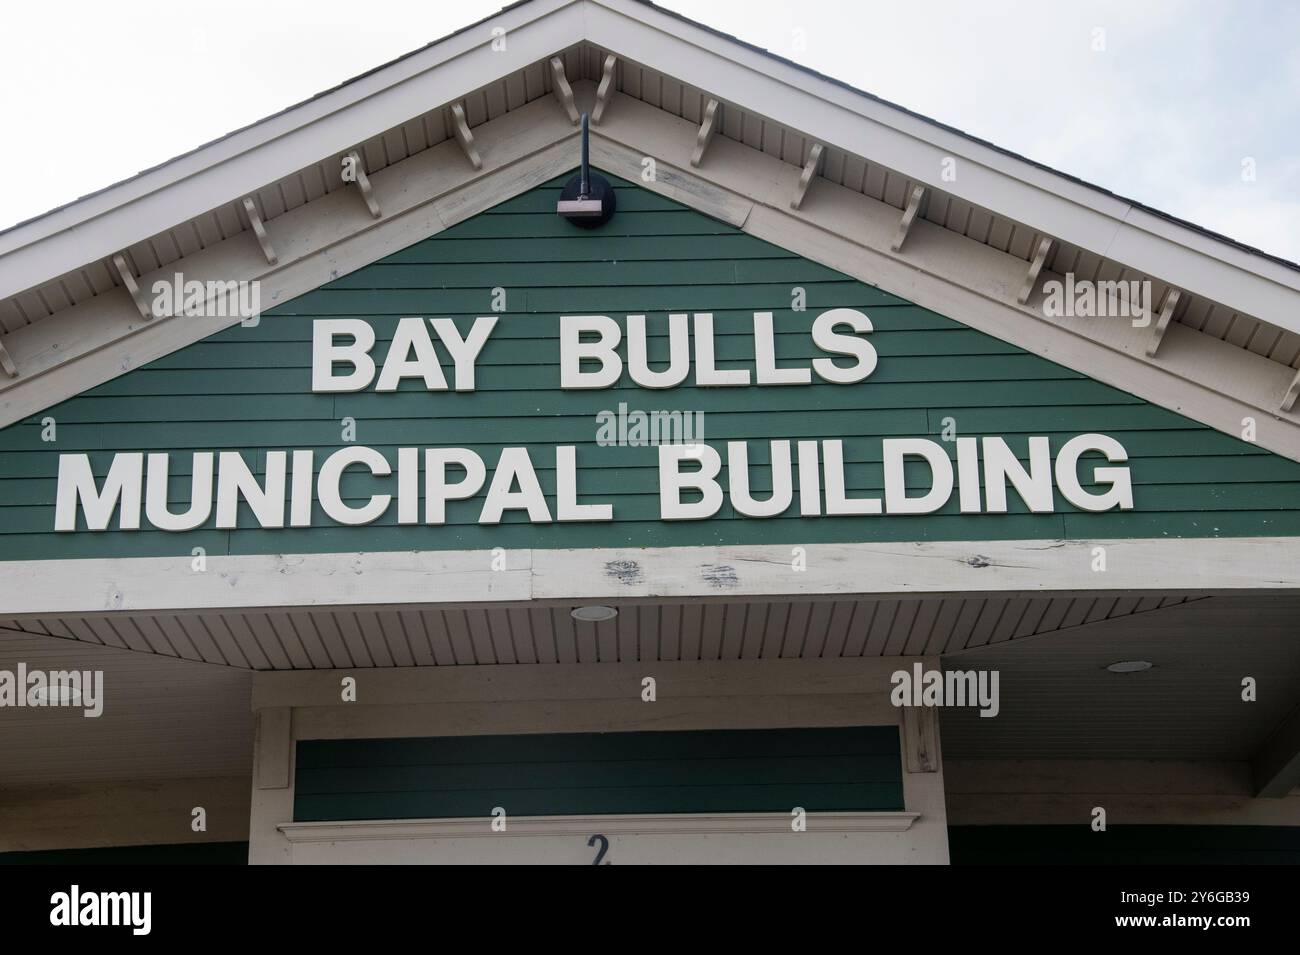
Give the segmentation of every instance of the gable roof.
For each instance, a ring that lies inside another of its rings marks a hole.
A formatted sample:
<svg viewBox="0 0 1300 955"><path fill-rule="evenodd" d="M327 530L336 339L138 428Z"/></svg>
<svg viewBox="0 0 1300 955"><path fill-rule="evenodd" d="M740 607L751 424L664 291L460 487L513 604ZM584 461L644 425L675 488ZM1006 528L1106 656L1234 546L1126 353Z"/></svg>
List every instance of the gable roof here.
<svg viewBox="0 0 1300 955"><path fill-rule="evenodd" d="M593 129L598 163L616 161L607 150L653 155L667 175L651 186L722 218L741 215L747 232L773 228L777 213L812 230L797 251L965 320L976 300L990 314L983 328L1236 435L1243 417L1258 417L1261 445L1300 458L1300 420L1293 409L1300 358L1300 273L1295 266L1083 183L657 7L634 0L530 0L160 166L0 234L0 339L17 375L0 378L0 426L219 328L221 323L147 321L124 286L133 280L146 290L156 273L260 279L277 301L383 254L398 233L411 241L539 181L534 176L572 164L572 112L559 102L567 85L584 106L595 102L611 54L607 117ZM1038 280L1070 271L1084 278L1152 279L1157 302L1171 303L1171 323L1143 330L1045 319L1032 296L1023 306L1016 295L1031 271ZM896 252L878 241L878 219L904 209L918 185L926 190L906 246ZM378 221L338 178L339 159L357 147L379 199ZM483 167L473 168L458 144L452 104L460 104ZM277 255L274 264L263 259L243 203L247 196ZM699 132L710 99L722 103L714 141ZM953 286L925 298L913 286L936 279ZM940 175L945 157L961 165L955 182ZM332 260L324 272L310 261L322 252ZM505 50L493 50L494 31L504 31ZM698 165L690 157L702 140L708 148ZM813 154L815 178L801 174ZM1044 239L1049 253L1032 267Z"/></svg>

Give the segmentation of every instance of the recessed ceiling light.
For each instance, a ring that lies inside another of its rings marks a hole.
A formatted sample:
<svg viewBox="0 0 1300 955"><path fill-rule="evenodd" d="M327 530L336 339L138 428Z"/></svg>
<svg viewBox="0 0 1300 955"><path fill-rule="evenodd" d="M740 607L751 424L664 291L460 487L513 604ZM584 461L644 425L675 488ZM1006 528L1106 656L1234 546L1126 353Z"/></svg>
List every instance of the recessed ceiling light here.
<svg viewBox="0 0 1300 955"><path fill-rule="evenodd" d="M1110 664L1106 668L1108 671L1116 673L1132 673L1145 671L1150 669L1154 666L1151 662L1140 660L1135 660L1131 661L1121 661Z"/></svg>
<svg viewBox="0 0 1300 955"><path fill-rule="evenodd" d="M610 620L617 616L618 612L616 608L602 605L589 605L577 607L571 610L571 616L577 620L587 622L600 622Z"/></svg>

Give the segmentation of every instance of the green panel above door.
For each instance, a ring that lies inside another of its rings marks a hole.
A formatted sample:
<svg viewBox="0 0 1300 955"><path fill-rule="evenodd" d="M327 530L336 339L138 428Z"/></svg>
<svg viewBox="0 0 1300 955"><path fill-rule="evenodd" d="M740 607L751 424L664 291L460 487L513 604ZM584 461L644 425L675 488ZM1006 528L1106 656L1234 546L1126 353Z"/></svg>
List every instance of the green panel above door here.
<svg viewBox="0 0 1300 955"><path fill-rule="evenodd" d="M493 809L501 806L510 816L722 812L789 812L798 805L811 812L903 810L902 772L898 727L860 727L543 734L395 739L301 741L296 745L294 821L491 817Z"/></svg>

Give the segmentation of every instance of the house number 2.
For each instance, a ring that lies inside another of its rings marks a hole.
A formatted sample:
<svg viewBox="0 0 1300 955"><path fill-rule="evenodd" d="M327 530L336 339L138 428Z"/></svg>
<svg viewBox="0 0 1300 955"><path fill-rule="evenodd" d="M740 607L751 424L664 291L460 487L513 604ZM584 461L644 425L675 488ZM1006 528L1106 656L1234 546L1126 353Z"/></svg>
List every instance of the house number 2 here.
<svg viewBox="0 0 1300 955"><path fill-rule="evenodd" d="M609 848L609 840L602 834L594 834L588 839L587 843L588 847L594 847L600 845L592 865L611 864L610 862L602 862Z"/></svg>

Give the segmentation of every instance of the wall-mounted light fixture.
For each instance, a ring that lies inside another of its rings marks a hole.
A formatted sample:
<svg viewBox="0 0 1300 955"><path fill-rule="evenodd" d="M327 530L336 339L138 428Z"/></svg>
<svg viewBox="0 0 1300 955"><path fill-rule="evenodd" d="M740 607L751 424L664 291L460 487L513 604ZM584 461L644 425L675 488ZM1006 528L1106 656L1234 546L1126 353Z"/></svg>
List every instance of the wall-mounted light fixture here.
<svg viewBox="0 0 1300 955"><path fill-rule="evenodd" d="M581 165L579 173L569 180L563 188L556 212L577 227L588 229L595 228L605 223L613 216L616 206L615 190L607 180L589 170L589 143L588 114L582 113L581 118Z"/></svg>

